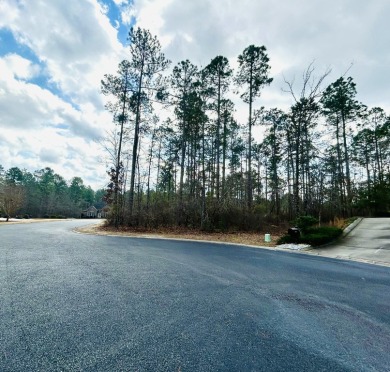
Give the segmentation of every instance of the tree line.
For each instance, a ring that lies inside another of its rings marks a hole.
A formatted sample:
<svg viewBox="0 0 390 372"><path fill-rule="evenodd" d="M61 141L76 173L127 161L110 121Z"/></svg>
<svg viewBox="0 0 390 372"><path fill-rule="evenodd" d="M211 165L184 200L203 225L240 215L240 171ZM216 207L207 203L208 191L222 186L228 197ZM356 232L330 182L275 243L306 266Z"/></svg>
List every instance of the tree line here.
<svg viewBox="0 0 390 372"><path fill-rule="evenodd" d="M106 74L101 83L102 93L110 98L106 108L112 113L113 126L108 130L104 145L109 157L109 182L105 196L111 207L110 222L116 226L122 225L141 226L182 225L205 229L255 229L266 221L275 223L292 219L302 215L312 215L321 220L330 220L336 216L347 217L357 214L372 215L384 215L390 211L390 158L389 143L390 119L382 108L369 108L357 100L357 89L352 77L343 76L322 89L330 70L316 78L312 64L305 69L299 90L291 81L285 81L285 88L293 102L288 110L262 107L259 103L261 92L273 82L270 73L270 62L265 46L249 45L238 57L238 69L234 71L226 57L217 56L205 67L196 66L188 60L181 61L170 69L171 63L162 52L159 40L147 30L133 27L129 33L129 59L121 62L115 75ZM247 118L244 123L237 121L233 99L236 94L247 107ZM253 137L254 126L263 126L265 134L262 141L256 142Z"/></svg>
<svg viewBox="0 0 390 372"><path fill-rule="evenodd" d="M62 218L69 217L80 217L81 211L94 204L98 209L103 207L106 204L103 202L104 190L93 191L90 186L85 186L81 177L73 177L69 183L60 175L54 172L54 170L48 167L36 171L32 173L15 167L5 170L0 164L0 214L6 217L13 217L17 216L22 218L39 217L51 217Z"/></svg>

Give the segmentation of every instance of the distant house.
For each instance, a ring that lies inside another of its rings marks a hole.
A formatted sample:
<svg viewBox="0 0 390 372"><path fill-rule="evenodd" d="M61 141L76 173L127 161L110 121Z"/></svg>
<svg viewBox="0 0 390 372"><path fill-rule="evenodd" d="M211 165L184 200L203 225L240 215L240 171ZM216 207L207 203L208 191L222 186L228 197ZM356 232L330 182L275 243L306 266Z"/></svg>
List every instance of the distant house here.
<svg viewBox="0 0 390 372"><path fill-rule="evenodd" d="M109 214L110 210L109 206L106 206L101 209L99 209L97 214L97 218L107 218Z"/></svg>
<svg viewBox="0 0 390 372"><path fill-rule="evenodd" d="M85 210L84 209L81 213L81 217L84 218L97 218L98 212L98 211L95 206L91 206Z"/></svg>
<svg viewBox="0 0 390 372"><path fill-rule="evenodd" d="M81 212L81 218L107 218L107 217L109 213L109 208L110 207L106 206L101 209L98 209L94 206L90 206L90 207L86 209Z"/></svg>

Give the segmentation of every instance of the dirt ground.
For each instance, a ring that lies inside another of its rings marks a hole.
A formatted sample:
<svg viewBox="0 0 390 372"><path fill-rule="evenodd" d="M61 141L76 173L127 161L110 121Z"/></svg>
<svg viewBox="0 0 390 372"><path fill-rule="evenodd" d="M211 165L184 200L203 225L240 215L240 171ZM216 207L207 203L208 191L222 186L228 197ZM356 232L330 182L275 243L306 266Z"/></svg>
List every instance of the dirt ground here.
<svg viewBox="0 0 390 372"><path fill-rule="evenodd" d="M170 238L179 239L200 240L220 242L225 242L238 244L258 246L269 247L275 247L278 238L285 234L287 229L275 226L271 226L266 230L259 232L243 232L221 233L223 232L208 233L194 230L174 228L161 228L153 230L124 228L116 229L113 227L105 226L103 220L97 224L90 225L77 229L78 232L90 234L103 235L136 236L156 238ZM265 242L265 234L271 234L271 242Z"/></svg>
<svg viewBox="0 0 390 372"><path fill-rule="evenodd" d="M43 222L58 221L62 221L65 219L54 219L44 218L46 219L40 218L22 219L20 219L10 218L8 222L7 223L6 218L0 218L0 225L2 225L2 223L9 224L31 223L38 222Z"/></svg>

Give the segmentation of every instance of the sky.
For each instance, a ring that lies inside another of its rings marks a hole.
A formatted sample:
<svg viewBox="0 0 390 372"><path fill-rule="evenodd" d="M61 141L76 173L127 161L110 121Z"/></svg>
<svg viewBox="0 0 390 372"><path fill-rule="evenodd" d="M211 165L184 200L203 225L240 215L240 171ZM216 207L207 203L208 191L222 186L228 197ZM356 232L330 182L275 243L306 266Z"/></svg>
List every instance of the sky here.
<svg viewBox="0 0 390 372"><path fill-rule="evenodd" d="M108 183L102 140L113 127L111 114L104 109L105 98L100 92L101 80L106 73L115 73L119 62L128 57L127 35L131 26L149 29L161 42L163 51L173 66L186 58L202 68L218 55L226 56L233 67L237 67L237 56L249 45L265 45L270 61L273 83L264 89L255 105L287 109L293 103L291 94L286 93L286 80L294 83L294 88L298 92L304 70L312 63L317 77L331 70L324 83L324 88L341 76L352 76L357 86L357 99L369 107L381 107L390 114L390 1L385 0L241 0L28 0L0 0L0 164L6 169L17 167L32 172L49 166L68 181L77 175L95 190L102 188ZM238 119L245 122L245 107L237 101Z"/></svg>

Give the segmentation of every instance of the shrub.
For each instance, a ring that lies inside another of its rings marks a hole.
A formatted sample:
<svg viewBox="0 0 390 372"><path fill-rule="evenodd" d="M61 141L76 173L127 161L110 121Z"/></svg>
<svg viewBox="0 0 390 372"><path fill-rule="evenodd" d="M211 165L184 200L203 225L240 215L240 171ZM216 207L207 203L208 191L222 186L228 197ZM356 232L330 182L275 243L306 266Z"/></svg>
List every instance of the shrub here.
<svg viewBox="0 0 390 372"><path fill-rule="evenodd" d="M301 239L302 242L313 246L317 246L326 244L331 242L335 240L342 235L343 230L336 227L326 226L324 227L312 228L308 229Z"/></svg>
<svg viewBox="0 0 390 372"><path fill-rule="evenodd" d="M307 228L305 232L299 237L298 243L303 244L308 244L315 247L329 243L333 241L342 235L343 230L339 228L331 226L325 226L323 227L313 227ZM289 235L285 235L280 238L277 243L282 244L292 243L296 242L295 238Z"/></svg>
<svg viewBox="0 0 390 372"><path fill-rule="evenodd" d="M330 226L323 226L321 227L317 227L308 229L306 235L314 233L327 235L327 236L335 238L339 237L341 235L343 231L341 228Z"/></svg>
<svg viewBox="0 0 390 372"><path fill-rule="evenodd" d="M303 231L305 231L308 229L312 226L318 223L318 219L312 216L308 215L306 216L300 216L296 218L293 222L294 225L299 228Z"/></svg>
<svg viewBox="0 0 390 372"><path fill-rule="evenodd" d="M343 230L339 228L330 226L323 226L325 227L309 228L305 233L302 238L304 242L313 246L317 246L329 243L336 239L342 235Z"/></svg>

